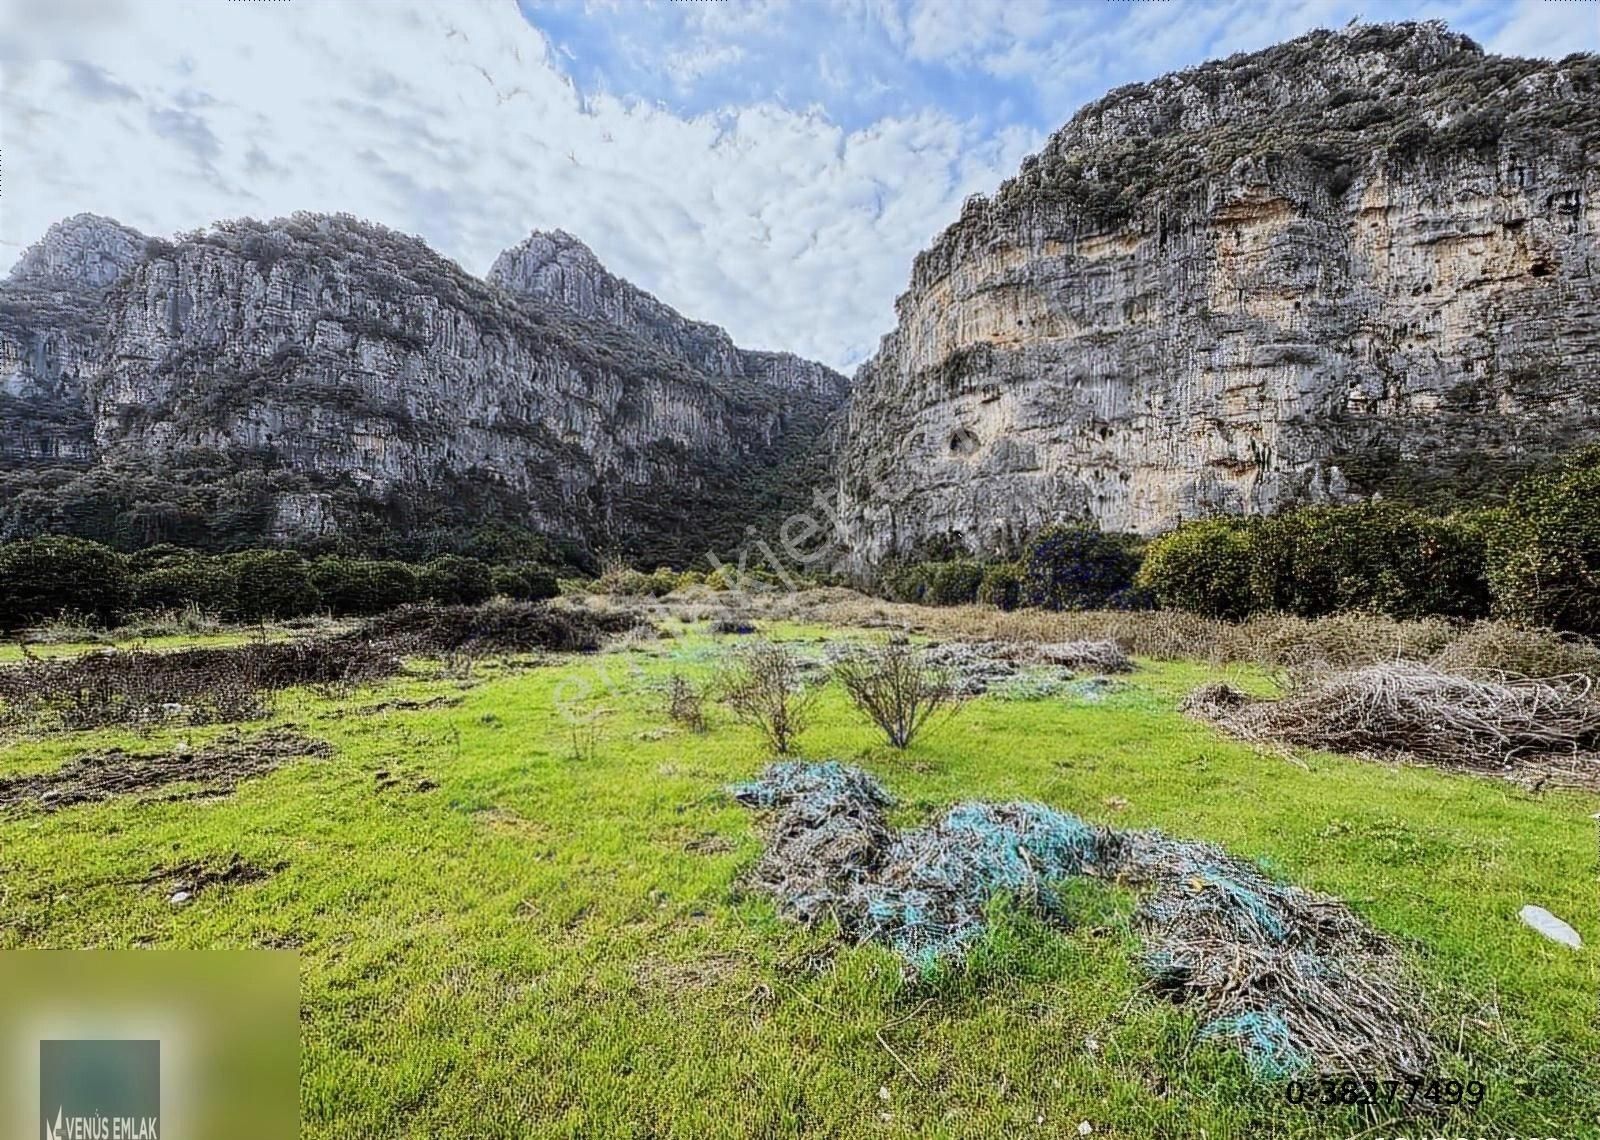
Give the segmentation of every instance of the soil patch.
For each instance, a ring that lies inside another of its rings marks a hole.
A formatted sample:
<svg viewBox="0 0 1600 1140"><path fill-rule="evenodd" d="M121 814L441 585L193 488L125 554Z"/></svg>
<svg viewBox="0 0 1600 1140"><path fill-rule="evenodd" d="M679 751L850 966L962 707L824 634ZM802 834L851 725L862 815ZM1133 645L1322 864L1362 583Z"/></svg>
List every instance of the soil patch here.
<svg viewBox="0 0 1600 1140"><path fill-rule="evenodd" d="M181 902L193 897L212 887L238 885L264 881L283 869L286 864L278 864L270 868L264 868L245 861L236 851L223 860L191 861L160 869L138 881L138 885L160 889L169 896Z"/></svg>
<svg viewBox="0 0 1600 1140"><path fill-rule="evenodd" d="M131 753L119 748L80 756L52 771L0 779L0 809L35 806L47 812L78 804L100 802L116 796L152 790L179 783L197 785L199 794L220 795L230 794L241 781L257 777L295 759L331 756L332 746L283 728L246 736L234 732L198 749L179 748L166 753Z"/></svg>

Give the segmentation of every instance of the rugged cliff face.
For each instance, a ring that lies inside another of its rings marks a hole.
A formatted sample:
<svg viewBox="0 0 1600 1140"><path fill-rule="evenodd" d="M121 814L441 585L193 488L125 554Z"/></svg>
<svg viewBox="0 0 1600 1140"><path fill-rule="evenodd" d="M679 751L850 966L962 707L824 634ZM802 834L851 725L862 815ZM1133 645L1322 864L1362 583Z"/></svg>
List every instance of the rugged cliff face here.
<svg viewBox="0 0 1600 1140"><path fill-rule="evenodd" d="M92 422L85 399L84 380L98 362L98 344L106 321L108 289L141 257L146 237L107 218L82 213L54 224L42 239L25 252L0 290L0 466L55 463L73 465L87 464L93 456Z"/></svg>
<svg viewBox="0 0 1600 1140"><path fill-rule="evenodd" d="M571 299L540 288L538 274L495 273L504 285L476 280L417 240L347 217L299 216L270 223L222 223L175 243L152 242L102 298L103 336L76 370L100 468L230 469L236 493L174 508L175 514L233 511L274 538L325 536L379 523L402 528L420 519L496 517L598 547L616 546L649 559L688 560L715 544L733 545L753 509L778 505L788 489L773 480L795 454L808 455L828 413L844 398L844 378L803 361L790 370L752 368L719 330L692 324L592 262L564 276ZM634 312L725 346L726 368L631 327ZM135 541L188 536L163 531L159 497L132 520ZM628 298L632 309L612 312L584 302L600 288Z"/></svg>
<svg viewBox="0 0 1600 1140"><path fill-rule="evenodd" d="M1090 517L1109 529L1154 531L1205 513L1266 511L1288 503L1378 493L1441 498L1491 492L1533 461L1600 429L1600 209L1595 162L1600 136L1600 58L1580 54L1557 63L1487 56L1469 40L1431 24L1374 26L1322 33L1116 91L1084 109L991 198L978 198L915 264L909 290L897 301L899 324L857 376L840 470L841 509L860 565L955 531L975 550L999 550L1042 522Z"/></svg>

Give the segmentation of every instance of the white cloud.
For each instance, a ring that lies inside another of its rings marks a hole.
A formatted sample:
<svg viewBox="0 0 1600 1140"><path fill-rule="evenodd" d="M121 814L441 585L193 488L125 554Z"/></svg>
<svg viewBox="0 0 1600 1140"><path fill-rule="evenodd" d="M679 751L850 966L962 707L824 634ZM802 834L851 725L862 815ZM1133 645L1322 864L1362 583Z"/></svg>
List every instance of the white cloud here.
<svg viewBox="0 0 1600 1140"><path fill-rule="evenodd" d="M292 5L168 3L128 7L119 38L70 63L41 62L8 71L5 95L5 202L0 237L12 258L57 218L81 210L106 213L151 233L166 234L242 213L264 218L300 209L349 211L421 235L472 272L484 273L496 254L535 228L561 227L585 239L607 265L696 318L723 323L742 345L791 349L844 367L858 361L892 325L892 300L908 278L910 259L958 209L965 194L996 184L1037 140L1024 130L991 140L933 110L847 132L824 116L762 104L694 118L607 95L583 99L551 59L544 40L510 5L485 2L362 4L300 0ZM687 67L710 67L727 58L712 56Z"/></svg>
<svg viewBox="0 0 1600 1140"><path fill-rule="evenodd" d="M0 68L0 140L6 162L0 262L8 261L59 217L81 210L110 214L151 233L168 234L224 217L342 209L417 234L475 273L534 228L563 228L585 239L609 267L694 317L723 324L742 345L789 349L844 367L860 361L893 324L892 300L907 282L911 261L973 192L992 190L1048 132L1108 87L1345 20L1360 0L1294 0L1267 10L1249 0L1159 4L1063 4L1032 0L816 0L641 6L634 0L532 12L565 31L545 37L507 0L298 0L288 5L210 0L0 0ZM1573 31L1572 4L1527 2L1512 10L1490 0L1427 0L1410 14L1454 16L1497 49L1555 55L1594 45L1595 33ZM695 92L697 115L661 103L675 92ZM105 34L74 36L63 12ZM568 75L588 67L582 92Z"/></svg>

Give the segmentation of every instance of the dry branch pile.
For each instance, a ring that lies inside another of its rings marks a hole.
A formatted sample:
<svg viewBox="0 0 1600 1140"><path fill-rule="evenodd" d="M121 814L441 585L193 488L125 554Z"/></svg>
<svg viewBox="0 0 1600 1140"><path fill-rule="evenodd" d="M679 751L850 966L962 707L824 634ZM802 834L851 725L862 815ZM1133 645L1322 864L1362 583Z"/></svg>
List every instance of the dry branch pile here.
<svg viewBox="0 0 1600 1140"><path fill-rule="evenodd" d="M1239 736L1351 753L1404 755L1451 765L1497 767L1534 757L1581 753L1600 747L1600 706L1584 678L1463 677L1417 663L1393 662L1340 671L1313 673L1299 679L1281 700L1252 700L1223 685L1208 685L1185 700L1183 708Z"/></svg>

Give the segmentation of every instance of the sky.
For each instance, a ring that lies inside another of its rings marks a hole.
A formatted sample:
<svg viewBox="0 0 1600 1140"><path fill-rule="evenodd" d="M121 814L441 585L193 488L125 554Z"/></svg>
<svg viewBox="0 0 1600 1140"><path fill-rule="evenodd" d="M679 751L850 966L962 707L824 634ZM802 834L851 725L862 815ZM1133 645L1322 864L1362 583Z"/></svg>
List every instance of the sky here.
<svg viewBox="0 0 1600 1140"><path fill-rule="evenodd" d="M1495 52L1556 57L1600 48L1600 5L1566 0L594 0L0 0L0 268L63 216L88 210L163 237L229 217L274 218L297 210L346 211L416 235L475 275L534 229L563 229L586 241L607 266L692 317L724 325L742 347L791 350L849 371L894 325L893 299L907 286L912 258L957 216L967 195L991 191L1076 110L1112 87L1352 20L1442 19Z"/></svg>

